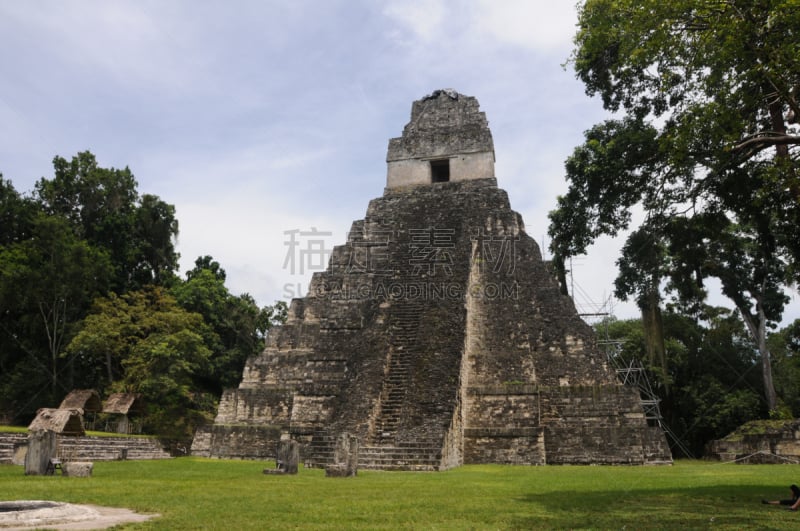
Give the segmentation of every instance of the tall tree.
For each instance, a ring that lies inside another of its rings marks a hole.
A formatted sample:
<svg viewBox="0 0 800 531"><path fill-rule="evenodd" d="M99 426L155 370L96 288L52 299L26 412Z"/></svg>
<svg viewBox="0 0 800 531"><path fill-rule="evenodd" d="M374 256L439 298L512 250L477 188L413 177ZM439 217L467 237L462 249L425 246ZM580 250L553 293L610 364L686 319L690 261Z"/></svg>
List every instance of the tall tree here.
<svg viewBox="0 0 800 531"><path fill-rule="evenodd" d="M0 307L3 313L0 333L4 335L4 346L16 353L14 366L10 367L9 378L17 371L22 371L29 379L22 389L5 389L10 394L31 396L40 392L34 388L44 382L41 376L31 378L31 374L46 375L48 391L42 397L52 401L68 390L69 384L62 383L61 376L65 366L60 354L94 298L106 292L111 272L111 266L106 254L94 248L75 236L68 223L63 218L39 213L32 223L30 237L0 248Z"/></svg>
<svg viewBox="0 0 800 531"><path fill-rule="evenodd" d="M285 321L285 304L281 303L260 309L250 294L232 295L225 285L226 272L211 256L203 256L196 259L194 268L186 273L186 281L177 282L170 291L184 309L201 314L215 333L215 342L212 347L211 370L203 382L204 388L218 396L224 388L235 387L239 383L246 360L263 349L263 340L268 328Z"/></svg>
<svg viewBox="0 0 800 531"><path fill-rule="evenodd" d="M0 246L16 243L29 237L38 208L34 201L19 194L10 181L4 179L0 173Z"/></svg>
<svg viewBox="0 0 800 531"><path fill-rule="evenodd" d="M668 304L663 314L666 358L666 370L645 355L646 342L643 324L640 320L625 320L607 319L596 326L597 334L609 340L621 366L628 366L634 359L642 362L648 374L650 384L661 399L660 411L666 424L691 452L690 456L700 456L709 441L725 436L742 423L762 417L766 409L759 397L762 393L761 382L757 370L758 360L753 356L754 346L741 321L730 310L705 306L703 312L705 319L699 322L691 315L686 315Z"/></svg>
<svg viewBox="0 0 800 531"><path fill-rule="evenodd" d="M78 359L83 366L106 366L108 379L104 382L86 382L108 390L142 393L148 406L147 427L153 432L180 437L190 436L197 424L206 420L213 413L213 398L196 389L195 380L198 376L207 373L211 351L206 341L214 334L199 314L184 310L170 294L160 287L151 287L144 290L98 299L92 312L84 321L82 329L72 340L65 351L67 355Z"/></svg>
<svg viewBox="0 0 800 531"><path fill-rule="evenodd" d="M119 293L132 289L138 289L148 284L161 282L177 269L178 256L174 248L174 240L179 232L174 207L151 195L139 196L137 189L138 184L129 168L120 169L100 167L94 155L88 151L79 153L69 161L59 156L54 157L54 178L42 179L36 183L35 196L41 203L46 212L64 217L70 221L77 235L96 247L107 251L115 268L112 288Z"/></svg>
<svg viewBox="0 0 800 531"><path fill-rule="evenodd" d="M800 28L800 4L792 0L587 0L580 8L573 64L589 95L600 95L606 108L623 116L594 126L566 164L570 188L551 215L552 250L561 257L583 253L596 237L631 228L630 209L638 204L645 213L645 221L631 235L620 259L616 294L644 299L667 277L670 288L685 300L701 301L705 295L704 280L714 276L722 282L723 290L740 312L761 354L765 398L771 410L777 407L766 330L780 320L786 299L780 288L800 278L800 240L795 235L800 216L800 181L798 177L800 54L797 45ZM663 252L654 263L651 249Z"/></svg>
<svg viewBox="0 0 800 531"><path fill-rule="evenodd" d="M785 406L785 410L781 412L783 417L794 418L800 417L800 318L796 320L784 328L773 333L768 337L770 351L775 356L775 387Z"/></svg>

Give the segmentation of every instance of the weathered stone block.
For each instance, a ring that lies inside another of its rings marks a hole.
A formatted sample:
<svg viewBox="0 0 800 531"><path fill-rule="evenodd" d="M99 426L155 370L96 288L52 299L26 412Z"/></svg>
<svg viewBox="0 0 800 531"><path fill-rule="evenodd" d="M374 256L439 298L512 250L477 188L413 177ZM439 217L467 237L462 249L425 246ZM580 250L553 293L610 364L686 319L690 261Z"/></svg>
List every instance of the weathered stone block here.
<svg viewBox="0 0 800 531"><path fill-rule="evenodd" d="M359 455L359 443L358 438L347 433L342 433L337 437L333 457L333 464L326 466L326 475L336 477L352 477L357 475Z"/></svg>
<svg viewBox="0 0 800 531"><path fill-rule="evenodd" d="M278 444L276 463L277 468L288 474L298 474L299 452L299 446L297 442L293 440L281 440Z"/></svg>
<svg viewBox="0 0 800 531"><path fill-rule="evenodd" d="M35 430L30 432L28 442L28 448L25 457L25 475L45 475L48 471L51 460L57 457L57 436L55 432L50 430Z"/></svg>
<svg viewBox="0 0 800 531"><path fill-rule="evenodd" d="M12 463L13 465L24 466L28 448L28 440L24 441L15 442L13 448Z"/></svg>
<svg viewBox="0 0 800 531"><path fill-rule="evenodd" d="M277 443L276 464L276 468L264 469L263 473L269 475L293 475L298 473L299 455L299 445L297 441L291 440L282 440Z"/></svg>
<svg viewBox="0 0 800 531"><path fill-rule="evenodd" d="M89 477L92 475L93 467L93 462L86 462L70 461L62 463L62 473L64 476L77 477Z"/></svg>
<svg viewBox="0 0 800 531"><path fill-rule="evenodd" d="M325 471L326 477L350 477L351 475L348 468L345 464L331 464L325 466Z"/></svg>

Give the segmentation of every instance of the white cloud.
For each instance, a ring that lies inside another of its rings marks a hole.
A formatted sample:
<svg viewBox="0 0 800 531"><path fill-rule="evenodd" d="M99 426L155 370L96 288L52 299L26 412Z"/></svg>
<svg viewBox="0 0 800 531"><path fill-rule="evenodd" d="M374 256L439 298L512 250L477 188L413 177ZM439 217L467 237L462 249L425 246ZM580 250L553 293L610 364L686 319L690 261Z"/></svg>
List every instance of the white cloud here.
<svg viewBox="0 0 800 531"><path fill-rule="evenodd" d="M479 0L472 21L478 30L484 33L491 42L499 42L532 50L546 51L568 49L575 30L576 10L572 2L547 0Z"/></svg>
<svg viewBox="0 0 800 531"><path fill-rule="evenodd" d="M234 293L249 292L262 305L284 298L288 290L305 291L312 273L325 267L328 261L321 261L322 252L316 252L320 246L328 252L335 245L345 243L346 229L340 221L329 216L326 212L295 209L278 198L248 192L246 186L220 192L217 196L179 205L181 229L179 248L181 255L181 272L191 269L197 256L212 255L226 271L229 289ZM292 236L286 233L299 230L295 235L296 246L290 245ZM310 242L312 251L308 252Z"/></svg>
<svg viewBox="0 0 800 531"><path fill-rule="evenodd" d="M423 44L429 43L436 37L441 34L443 23L445 19L445 6L443 0L392 0L384 7L383 14L396 23L397 27L393 33L394 38L401 42L410 42L416 40L422 41Z"/></svg>
<svg viewBox="0 0 800 531"><path fill-rule="evenodd" d="M32 35L46 35L47 39L39 39L28 44L49 55L49 65L63 70L64 80L72 83L91 73L90 77L82 79L82 83L93 84L115 82L124 85L143 83L160 87L180 88L185 78L180 75L182 63L176 60L182 53L159 20L151 17L139 3L113 2L96 2L80 7L68 2L26 2L22 3L5 3L3 12ZM46 66L42 63L29 65L34 69Z"/></svg>
<svg viewBox="0 0 800 531"><path fill-rule="evenodd" d="M197 255L213 255L227 271L230 290L251 293L263 305L281 297L284 285L307 285L308 279L284 272L285 230L316 228L334 232L329 245L342 244L352 221L363 217L369 200L382 192L385 180L384 156L388 138L400 135L413 101L438 88L451 87L479 99L495 138L498 184L509 192L511 205L523 215L529 234L541 243L547 229L547 213L564 190L563 161L582 139L581 132L604 117L600 104L585 97L581 84L559 66L567 60L575 27L574 1L532 0L390 0L382 3L302 0L290 2L237 1L233 8L221 2L118 0L103 2L28 1L0 3L0 62L4 68L0 94L0 120L6 127L0 135L0 171L21 190L30 190L36 178L50 175L53 155L71 157L80 150L91 149L102 166L131 166L143 193L154 193L175 206L181 229L182 272L191 267ZM595 245L585 260L576 266L576 281L597 302L612 292L618 243Z"/></svg>

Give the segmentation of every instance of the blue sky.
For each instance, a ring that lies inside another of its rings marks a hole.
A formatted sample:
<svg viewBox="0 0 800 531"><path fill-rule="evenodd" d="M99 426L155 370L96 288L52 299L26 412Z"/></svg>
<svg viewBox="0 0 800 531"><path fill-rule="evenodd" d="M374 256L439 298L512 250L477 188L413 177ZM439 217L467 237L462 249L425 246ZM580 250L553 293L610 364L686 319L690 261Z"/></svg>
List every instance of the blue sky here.
<svg viewBox="0 0 800 531"><path fill-rule="evenodd" d="M29 191L38 178L52 175L52 158L91 149L103 167L130 167L139 182L140 193L151 193L176 206L180 227L181 272L188 270L198 255L212 255L228 273L228 287L235 293L249 292L263 305L304 291L311 273L290 267L289 231L330 233L298 240L301 246L324 240L325 250L344 242L352 221L364 217L369 200L384 193L387 140L400 135L409 118L412 102L439 88L452 88L478 99L489 120L495 143L497 184L509 192L512 207L522 214L528 233L542 245L547 229L547 213L565 188L563 161L582 140L582 132L606 116L598 99L590 99L567 65L576 19L574 1L508 0L431 0L379 1L355 0L230 1L0 0L0 172L21 191ZM610 297L619 242L607 239L594 246L586 257L574 261L575 283L583 293L577 299L585 312ZM614 302L612 309L619 318L637 316L633 304ZM799 317L800 309L795 292L786 318Z"/></svg>

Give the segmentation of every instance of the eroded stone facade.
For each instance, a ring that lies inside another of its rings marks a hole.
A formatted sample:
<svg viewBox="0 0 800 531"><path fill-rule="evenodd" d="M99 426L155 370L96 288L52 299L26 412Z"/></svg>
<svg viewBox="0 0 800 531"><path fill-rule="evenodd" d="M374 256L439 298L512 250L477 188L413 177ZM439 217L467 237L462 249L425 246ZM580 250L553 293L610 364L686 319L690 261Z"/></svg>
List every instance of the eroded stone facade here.
<svg viewBox="0 0 800 531"><path fill-rule="evenodd" d="M429 185L436 182L458 181L495 178L494 167L495 157L492 137L485 114L481 112L476 98L462 95L450 89L443 89L413 103L410 121L404 128L402 136L390 140L387 156L387 188L392 189L414 186Z"/></svg>
<svg viewBox="0 0 800 531"><path fill-rule="evenodd" d="M449 91L439 91L413 105L412 117L401 138L389 141L387 186L383 196L371 201L364 219L354 222L346 243L335 248L326 271L315 274L306 297L292 301L287 324L271 333L264 352L248 361L239 388L224 391L215 425L197 435L193 453L222 457L259 457L272 454L280 437L299 440L307 467L330 464L335 436L346 431L360 440L360 468L437 470L469 463L553 464L602 463L637 464L672 461L662 431L648 426L636 390L621 385L597 348L592 329L580 319L571 300L561 292L535 241L525 233L521 217L511 209L507 194L497 186L493 171L494 153L488 124L475 99ZM458 164L451 164L446 175L408 174L392 164L450 160L472 155L483 161L463 173Z"/></svg>
<svg viewBox="0 0 800 531"><path fill-rule="evenodd" d="M800 419L784 420L762 420L752 421L741 426L732 433L722 439L711 441L706 448L705 455L708 460L733 461L744 464L800 464Z"/></svg>

